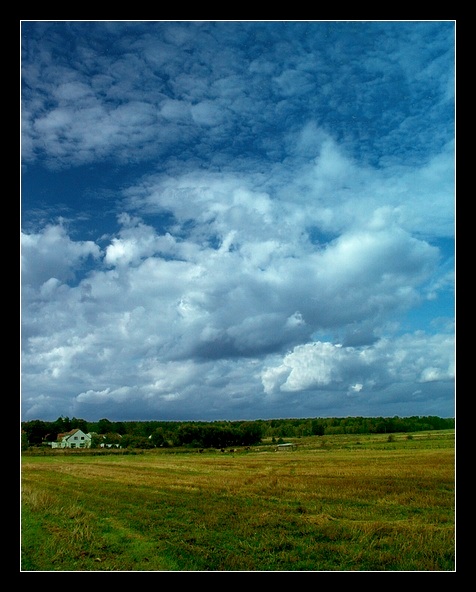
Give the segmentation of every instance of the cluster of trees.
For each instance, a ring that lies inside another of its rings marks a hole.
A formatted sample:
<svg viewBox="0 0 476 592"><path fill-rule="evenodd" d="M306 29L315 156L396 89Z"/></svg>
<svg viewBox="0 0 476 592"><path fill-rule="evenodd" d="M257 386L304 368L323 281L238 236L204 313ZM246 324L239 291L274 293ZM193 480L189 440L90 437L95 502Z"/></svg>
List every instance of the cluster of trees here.
<svg viewBox="0 0 476 592"><path fill-rule="evenodd" d="M175 446L183 446L203 448L221 448L257 444L265 438L277 439L309 436L313 435L391 433L430 430L451 429L455 427L455 418L443 418L435 416L424 416L396 417L297 418L242 421L141 421L113 422L103 418L97 422L89 422L83 419L60 417L55 422L48 422L37 420L22 422L23 446L40 446L56 440L59 434L78 428L84 432L93 434L92 445L97 447L101 443L118 444L122 447L146 448Z"/></svg>

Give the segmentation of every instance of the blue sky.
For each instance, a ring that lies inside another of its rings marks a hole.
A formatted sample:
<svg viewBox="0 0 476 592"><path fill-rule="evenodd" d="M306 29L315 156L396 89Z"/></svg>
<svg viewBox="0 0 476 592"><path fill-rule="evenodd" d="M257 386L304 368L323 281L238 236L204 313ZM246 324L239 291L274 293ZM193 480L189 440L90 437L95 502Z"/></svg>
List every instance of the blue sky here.
<svg viewBox="0 0 476 592"><path fill-rule="evenodd" d="M90 420L229 420L285 417L455 415L454 239L455 217L455 21L22 21L21 26L21 275L21 414L23 420L75 417Z"/></svg>

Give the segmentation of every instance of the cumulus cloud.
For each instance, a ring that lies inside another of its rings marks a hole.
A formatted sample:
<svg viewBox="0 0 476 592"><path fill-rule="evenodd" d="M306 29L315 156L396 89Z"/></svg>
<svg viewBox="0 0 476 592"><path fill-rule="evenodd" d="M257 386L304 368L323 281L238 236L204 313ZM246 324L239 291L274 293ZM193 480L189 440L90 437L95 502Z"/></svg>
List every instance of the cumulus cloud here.
<svg viewBox="0 0 476 592"><path fill-rule="evenodd" d="M104 269L94 269L77 286L66 286L43 267L41 279L32 274L47 301L36 309L35 325L28 328L36 335L25 342L24 376L42 367L44 376L58 383L58 390L67 375L71 386L81 392L82 385L98 384L74 399L79 409L83 405L131 404L131 400L148 401L148 405L169 404L188 391L195 391L212 370L206 361L223 360L225 369L231 360L258 360L253 383L265 393L344 389L359 393L402 373L393 367L388 354L377 356L383 342L364 350L325 343L306 343L317 331L348 326L348 332L371 335L370 343L376 340L375 331L391 312L411 307L418 299L418 290L437 263L436 249L397 228L384 228L371 222L366 229L349 232L323 246L315 246L299 227L284 240L285 234L274 209L281 206L261 193L254 202L250 190L240 190L231 182L232 191L207 190L204 185L197 196L203 206L201 226L196 218L194 227L183 236L167 234L159 234L139 218L124 213L119 219L123 228L104 250ZM58 243L69 256L54 272L66 282L70 263L85 256L100 254L96 246L71 241L61 226L27 238L26 245L47 245L54 265ZM411 375L413 380L426 381L449 376L447 359L443 368L440 360L430 360ZM291 348L281 364L269 366L266 358ZM26 273L39 258L37 249L26 250ZM181 221L181 199L166 201L177 219ZM202 241L207 232L220 238L210 245ZM249 232L253 224L262 229L262 240ZM229 214L234 207L247 215ZM50 317L56 318L54 327L49 326ZM403 348L393 360L401 360Z"/></svg>
<svg viewBox="0 0 476 592"><path fill-rule="evenodd" d="M35 234L22 233L21 240L21 258L22 280L26 286L38 287L50 280L58 280L64 282L75 278L75 271L82 262L90 257L97 259L100 255L100 248L92 241L74 241L68 236L65 228L61 225L52 225L46 227L42 232Z"/></svg>
<svg viewBox="0 0 476 592"><path fill-rule="evenodd" d="M391 207L369 210L365 223L355 220L334 239L316 242L307 230L309 222L289 202L258 189L239 175L220 176L200 174L177 179L157 177L144 178L141 184L127 190L125 205L144 215L167 212L171 219L168 230L161 233L138 216L124 212L118 219L121 229L101 251L91 242L73 242L62 226L50 227L38 235L24 236L24 273L28 284L38 287L46 303L36 310L34 323L25 305L25 335L44 333L47 337L30 339L25 345L24 376L44 366L44 375L59 383L68 375L71 386L83 394L75 398L77 409L99 409L109 403L129 406L134 399L150 406L170 405L208 381L206 361L259 359L252 383L265 394L334 391L344 390L358 396L403 374L403 368L391 371L398 354L377 356L383 342L377 336L390 316L409 309L423 300L421 290L434 275L440 257L437 249L397 225ZM426 382L452 376L440 358L411 372L411 381ZM88 256L102 259L103 268L95 268L77 285L68 286L75 265ZM343 337L344 346L311 341L313 334L333 330ZM164 368L173 375L176 363L180 381L161 375L150 382L146 379L143 368ZM281 364L270 365L266 358L290 350ZM56 327L48 327L48 316L55 316ZM74 324L62 312L67 310L75 318ZM351 344L371 347L367 349L351 348Z"/></svg>
<svg viewBox="0 0 476 592"><path fill-rule="evenodd" d="M22 404L28 419L39 413L97 417L147 418L151 416L216 418L331 413L405 413L409 400L416 410L435 408L451 412L454 371L452 315L440 303L449 301L454 287L454 255L447 252L454 233L454 150L451 27L440 23L313 23L249 22L53 23L23 23L22 158L25 176L34 176L25 213L22 237ZM62 172L70 226L47 217L58 213L56 175ZM46 189L36 181L39 170L54 182ZM107 219L109 226L100 232L85 224L93 219L98 226ZM35 226L39 211L49 223ZM428 310L415 325L418 307Z"/></svg>
<svg viewBox="0 0 476 592"><path fill-rule="evenodd" d="M374 345L358 348L329 343L315 342L297 346L283 357L280 364L263 368L261 377L264 389L267 394L310 391L327 394L328 390L347 389L366 397L366 391L382 390L387 384L436 381L451 382L454 378L454 341L447 336L432 336L417 334L398 337L391 341L387 339L380 340Z"/></svg>

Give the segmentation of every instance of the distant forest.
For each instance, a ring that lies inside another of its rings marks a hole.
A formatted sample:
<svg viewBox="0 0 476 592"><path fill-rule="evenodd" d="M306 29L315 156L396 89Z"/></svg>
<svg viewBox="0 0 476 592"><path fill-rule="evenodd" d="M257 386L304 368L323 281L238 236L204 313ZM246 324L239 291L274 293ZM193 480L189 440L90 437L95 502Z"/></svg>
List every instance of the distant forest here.
<svg viewBox="0 0 476 592"><path fill-rule="evenodd" d="M455 419L432 416L422 416L396 417L350 417L252 420L248 421L122 421L115 422L104 418L94 423L75 418L61 417L52 422L34 420L21 423L22 433L22 448L44 446L57 439L58 434L65 433L76 428L92 435L92 447L97 447L101 444L119 445L124 448L186 447L209 448L223 448L227 446L251 446L270 438L273 442L288 438L296 438L315 435L320 436L339 434L363 434L409 432L449 429L455 428Z"/></svg>

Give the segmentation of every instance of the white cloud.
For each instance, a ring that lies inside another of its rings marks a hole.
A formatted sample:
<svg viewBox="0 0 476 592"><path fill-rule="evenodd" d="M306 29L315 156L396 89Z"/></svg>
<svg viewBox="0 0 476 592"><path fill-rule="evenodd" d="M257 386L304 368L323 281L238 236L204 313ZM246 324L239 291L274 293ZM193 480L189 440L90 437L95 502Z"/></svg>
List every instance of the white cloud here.
<svg viewBox="0 0 476 592"><path fill-rule="evenodd" d="M67 235L66 230L62 225L50 226L46 227L42 232L35 234L21 233L21 260L22 280L24 284L37 287L53 278L62 281L67 281L73 279L78 266L89 257L98 258L100 254L100 248L92 241L74 241Z"/></svg>
<svg viewBox="0 0 476 592"><path fill-rule="evenodd" d="M26 172L30 162L64 173L80 165L100 176L105 168L135 164L134 173L122 167L104 193L114 199L101 201L92 176L87 200L108 216L121 212L118 231L101 237L102 249L92 240L75 240L61 224L22 234L22 347L23 400L28 415L64 409L69 415L108 414L108 409L121 409L122 415L178 412L222 414L277 413L310 412L316 400L326 410L367 402L376 411L381 401L424 404L449 392L454 370L450 328L421 319L427 333L404 328L412 308L431 304L434 311L452 288L454 261L435 246L454 234L454 148L450 89L453 28L440 23L338 23L119 23L34 23L25 25L23 44L22 155ZM57 188L32 186L43 192L54 210Z"/></svg>
<svg viewBox="0 0 476 592"><path fill-rule="evenodd" d="M222 404L233 401L240 374L253 358L257 361L240 396L260 400L260 393L349 392L357 396L393 380L426 381L451 377L448 355L435 337L428 355L429 341L423 337L401 338L392 344L382 339L372 346L357 348L337 346L330 343L307 343L315 332L331 326L341 329L347 325L355 334L360 322L366 323L359 335L372 334L392 311L412 304L417 296L416 290L435 264L435 250L401 230L371 223L361 231L352 231L319 249L303 239L303 229L296 227L286 243L275 208L281 206L262 194L254 204L251 191L235 190L229 191L199 191L198 200L216 214L214 218L202 210L207 231L224 235L218 248L203 245L204 229L196 224L188 238L178 240L170 235L161 235L136 217L121 215L122 230L104 250L104 262L110 269L94 269L76 286L67 286L45 271L57 265L58 247L67 255L61 276L65 280L73 263L88 255L100 255L94 244L71 241L62 227L48 228L44 234L25 236L25 273L43 257L42 278L30 283L43 295L43 304L32 297L24 305L25 327L23 371L26 380L41 368L43 378L35 386L59 393L65 381L76 394L76 411L92 404L97 411L109 402L130 407L132 400L156 409L163 404L172 405L178 396L186 397L189 407L198 388L212 397L216 363L222 360ZM244 208L254 216L236 219L229 216L232 207ZM264 231L250 243L247 238L254 223ZM291 348L290 352L277 363L279 352ZM236 387L230 391L232 376Z"/></svg>
<svg viewBox="0 0 476 592"><path fill-rule="evenodd" d="M61 84L55 89L53 91L54 96L61 102L67 102L71 101L73 102L89 97L93 96L90 86L82 82L75 81L73 82L68 82Z"/></svg>
<svg viewBox="0 0 476 592"><path fill-rule="evenodd" d="M423 382L431 382L445 380L451 380L454 376L454 371L450 370L453 365L452 362L448 368L440 368L430 367L426 368L422 371L420 380Z"/></svg>
<svg viewBox="0 0 476 592"><path fill-rule="evenodd" d="M169 120L186 120L191 116L191 112L189 103L184 101L166 99L161 106L160 113L163 117Z"/></svg>
<svg viewBox="0 0 476 592"><path fill-rule="evenodd" d="M308 346L297 346L292 353L286 355L283 361L283 368L278 368L278 372L271 370L271 374L277 377L283 377L285 374L285 368L288 372L285 381L279 386L279 390L284 391L297 391L304 390L311 386L317 387L327 385L338 377L332 377L333 369L333 357L329 351L336 347L331 344L322 344L319 342L312 345L312 349ZM268 392L272 392L276 388L276 384L271 384L269 373L265 372L264 381L267 384ZM313 351L314 348L319 351Z"/></svg>
<svg viewBox="0 0 476 592"><path fill-rule="evenodd" d="M50 227L42 234L24 236L24 273L28 283L38 286L49 300L44 306L45 317L55 309L74 311L76 322L69 327L66 319L48 333L57 342L68 341L70 331L77 336L94 335L125 364L124 357L157 356L170 360L197 356L201 359L262 355L308 341L316 331L349 326L355 332L361 322L366 328L357 333L373 338L372 333L393 311L409 309L419 298L418 291L437 264L437 249L412 237L395 225L385 226L378 211L373 213L365 227L350 230L328 244L316 246L307 239L305 219L290 226L287 219L279 217L284 204L279 200L272 200L268 194L250 189L237 177L201 176L162 182L155 180L129 192L129 204L168 209L178 222L172 234L159 235L153 227L128 214L120 216L121 230L105 248L103 262L109 270L94 269L77 287L61 292L60 282L70 278L75 265L89 255L99 256L100 251L94 243L72 242L61 227ZM322 383L334 380L333 367L320 364L315 369ZM301 389L302 372L293 371L285 388ZM35 326L46 328L47 322L37 309ZM207 243L210 236L220 237L217 249ZM196 222L181 236L191 215ZM312 373L306 380L311 384L315 378ZM98 348L95 339L90 346Z"/></svg>
<svg viewBox="0 0 476 592"><path fill-rule="evenodd" d="M390 382L397 385L409 382L450 381L454 380L454 341L447 335L430 336L422 334L400 336L391 341L386 339L379 341L373 345L359 348L338 346L328 343L316 342L298 346L283 357L280 364L264 367L261 377L264 391L269 394L277 393L313 391L324 394L334 390L348 390L365 395L367 390L382 390Z"/></svg>
<svg viewBox="0 0 476 592"><path fill-rule="evenodd" d="M110 245L106 249L104 261L109 266L137 265L141 260L151 256L158 252L165 246L165 248L172 246L171 241L166 237L159 237L152 227L143 224L140 220L132 218L126 214L118 218L123 226L118 238L113 238Z"/></svg>
<svg viewBox="0 0 476 592"><path fill-rule="evenodd" d="M219 124L224 119L224 114L221 107L216 102L208 101L203 101L199 103L191 106L191 114L193 119L197 124L202 125L211 126Z"/></svg>

